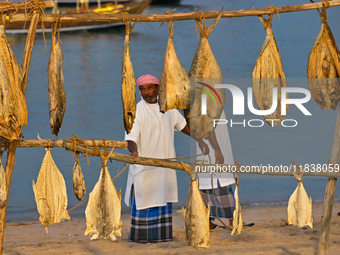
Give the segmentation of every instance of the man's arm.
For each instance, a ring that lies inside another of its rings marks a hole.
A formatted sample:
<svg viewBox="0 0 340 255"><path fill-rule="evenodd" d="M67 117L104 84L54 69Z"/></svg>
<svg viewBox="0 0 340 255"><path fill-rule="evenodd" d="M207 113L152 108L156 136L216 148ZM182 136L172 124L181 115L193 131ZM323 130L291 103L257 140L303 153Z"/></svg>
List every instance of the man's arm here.
<svg viewBox="0 0 340 255"><path fill-rule="evenodd" d="M137 145L134 141L128 140L127 139L128 145L128 150L129 150L131 154L129 155L135 156L139 156L138 151Z"/></svg>
<svg viewBox="0 0 340 255"><path fill-rule="evenodd" d="M209 154L209 148L207 144L202 140L204 139L199 138L198 139L194 139L198 142L199 147L203 153L205 155ZM186 124L184 128L181 131L185 134L189 136L190 136L190 130L187 124Z"/></svg>
<svg viewBox="0 0 340 255"><path fill-rule="evenodd" d="M214 148L215 152L215 163L218 164L223 164L224 162L224 157L221 151L218 143L216 137L215 131L213 131L211 135L210 135L208 139L213 148Z"/></svg>

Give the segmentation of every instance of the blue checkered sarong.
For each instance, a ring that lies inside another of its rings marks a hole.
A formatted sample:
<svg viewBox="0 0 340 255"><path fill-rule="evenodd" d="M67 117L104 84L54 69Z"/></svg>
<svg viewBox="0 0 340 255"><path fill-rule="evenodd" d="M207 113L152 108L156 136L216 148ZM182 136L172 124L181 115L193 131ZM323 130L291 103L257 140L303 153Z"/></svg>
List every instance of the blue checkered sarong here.
<svg viewBox="0 0 340 255"><path fill-rule="evenodd" d="M134 189L132 184L131 197L131 219L130 232L129 236L128 241L141 242L149 242L168 241L172 241L172 203L169 203L165 206L155 207L139 210L137 210L135 200Z"/></svg>
<svg viewBox="0 0 340 255"><path fill-rule="evenodd" d="M210 218L217 218L216 211L216 207L217 205L217 210L219 218L230 219L234 218L233 217L233 213L235 209L234 193L233 192L231 185L225 186L226 187L221 187L219 181L218 182L218 187L214 189L214 194L216 205L213 201L212 189L200 190L203 199L205 203L205 204L210 205Z"/></svg>

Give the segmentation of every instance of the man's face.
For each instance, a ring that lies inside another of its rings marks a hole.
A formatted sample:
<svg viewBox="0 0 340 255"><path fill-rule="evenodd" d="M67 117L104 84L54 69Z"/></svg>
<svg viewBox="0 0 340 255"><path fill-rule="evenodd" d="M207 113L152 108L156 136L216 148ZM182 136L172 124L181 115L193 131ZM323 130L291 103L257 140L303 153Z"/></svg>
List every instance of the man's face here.
<svg viewBox="0 0 340 255"><path fill-rule="evenodd" d="M159 90L159 86L154 84L149 84L147 85L143 85L139 86L139 89L142 97L147 103L154 104L152 103L157 103L157 97Z"/></svg>

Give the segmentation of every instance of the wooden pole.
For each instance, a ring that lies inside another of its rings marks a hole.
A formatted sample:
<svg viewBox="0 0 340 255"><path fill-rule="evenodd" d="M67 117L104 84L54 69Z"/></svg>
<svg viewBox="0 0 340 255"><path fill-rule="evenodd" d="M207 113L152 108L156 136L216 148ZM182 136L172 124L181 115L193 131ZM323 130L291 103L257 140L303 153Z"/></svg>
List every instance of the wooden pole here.
<svg viewBox="0 0 340 255"><path fill-rule="evenodd" d="M61 23L93 22L95 21L104 22L121 22L125 21L138 22L163 22L173 20L171 21L190 20L194 20L202 18L211 19L216 18L220 11L212 11L208 12L202 12L205 15L201 16L201 12L175 13L167 14L129 14L127 18L120 14L103 14L99 13L83 14L76 14L72 15L68 14L62 14L60 18ZM222 18L228 18L252 16L271 14L272 10L269 8L262 8L258 9L249 9L237 10L223 11ZM282 13L304 11L322 8L322 1L317 3L311 3L305 4L276 7L275 12ZM31 16L22 14L9 15L9 22L22 22L31 20ZM56 22L56 17L52 14L46 14L43 18L45 22L49 22L51 23ZM340 0L332 0L334 1L329 1L330 7L339 6L340 4Z"/></svg>
<svg viewBox="0 0 340 255"><path fill-rule="evenodd" d="M15 160L15 154L17 146L17 141L12 141L14 142L11 142L8 149L7 156L5 171L6 178L7 198L5 206L1 209L0 210L0 254L2 254L3 250L3 243L4 231L5 225L6 213L8 202L10 187L12 174Z"/></svg>
<svg viewBox="0 0 340 255"><path fill-rule="evenodd" d="M136 157L128 155L113 152L111 157L109 158L114 160L121 161L133 164L149 165L167 168L170 168L180 170L185 170L181 164L180 162L173 161L161 159L157 159L140 157ZM94 150L91 148L86 147L83 145L77 144L76 147L76 151L78 152L91 154ZM72 145L70 141L68 140L64 140L63 145L64 149L70 150ZM97 151L94 156L99 156L99 152L100 153L104 156L104 150L97 150Z"/></svg>
<svg viewBox="0 0 340 255"><path fill-rule="evenodd" d="M19 141L17 147L52 147L58 147L63 148L63 144L64 140L58 140L54 141L47 139L43 139L45 140L25 140ZM93 147L93 141L95 142L96 146L101 147L106 147L104 146L111 148L126 149L128 143L123 141L119 141L105 140L105 142L102 140L82 140L82 142L89 146ZM8 146L9 142L7 141L0 141L0 147L4 147ZM67 139L71 141L73 139Z"/></svg>
<svg viewBox="0 0 340 255"><path fill-rule="evenodd" d="M0 11L2 11L4 13L10 11L14 11L18 10L18 11L27 9L25 10L29 11L34 5L33 3L32 5L32 1L27 2L23 1L21 2L14 2L2 5L0 7ZM46 8L53 8L54 6L54 1L49 0L51 1L44 1Z"/></svg>
<svg viewBox="0 0 340 255"><path fill-rule="evenodd" d="M321 219L321 228L317 254L320 255L327 255L329 250L329 236L331 220L333 207L336 188L337 182L337 178L329 178L327 184L325 193L323 211ZM338 107L338 111L337 120L335 128L333 144L331 158L331 162L338 164L340 163L340 107Z"/></svg>

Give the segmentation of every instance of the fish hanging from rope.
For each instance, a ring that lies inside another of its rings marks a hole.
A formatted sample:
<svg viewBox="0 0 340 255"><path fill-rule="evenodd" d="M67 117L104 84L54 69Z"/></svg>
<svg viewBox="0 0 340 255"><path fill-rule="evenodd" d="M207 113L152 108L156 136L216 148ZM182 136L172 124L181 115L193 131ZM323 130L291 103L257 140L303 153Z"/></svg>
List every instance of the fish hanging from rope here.
<svg viewBox="0 0 340 255"><path fill-rule="evenodd" d="M174 47L173 38L173 33L175 24L168 23L169 29L169 37L167 47L165 54L163 67L161 75L159 95L160 107L160 111L164 112L173 109L186 109L190 104L190 81L187 72L184 67L179 60Z"/></svg>
<svg viewBox="0 0 340 255"><path fill-rule="evenodd" d="M27 109L25 96L21 87L21 78L19 66L8 41L4 25L0 25L0 100L0 137L7 139L10 141L19 140L23 125L27 125Z"/></svg>
<svg viewBox="0 0 340 255"><path fill-rule="evenodd" d="M7 189L6 180L6 176L2 163L1 159L2 153L0 155L0 208L2 208L6 205L7 201Z"/></svg>
<svg viewBox="0 0 340 255"><path fill-rule="evenodd" d="M273 32L271 20L273 19L271 14L268 20L264 19L262 16L258 16L265 28L267 34L264 42L255 64L252 75L252 84L254 97L259 110L266 111L269 113L262 116L270 126L276 125L280 125L281 121L284 119L285 115L281 115L281 89L287 86L285 75L283 69L280 55ZM286 115L289 107L287 103L286 108ZM286 98L289 98L288 94L286 94ZM274 111L270 113L272 108ZM276 88L276 95L274 94Z"/></svg>
<svg viewBox="0 0 340 255"><path fill-rule="evenodd" d="M190 168L181 161L181 163L185 170L190 176L191 180L186 208L185 210L182 206L182 212L185 222L185 238L188 245L198 249L198 247L205 248L209 248L210 242L209 237L210 233L209 222L210 208L208 204L208 209L205 205L200 192L198 186L195 176L196 173L194 171L190 171Z"/></svg>
<svg viewBox="0 0 340 255"><path fill-rule="evenodd" d="M57 24L52 25L51 48L50 56L48 66L48 95L49 109L50 127L53 135L57 136L61 127L64 117L66 109L66 95L64 87L64 83L63 66L64 59L60 43L58 42L56 43Z"/></svg>
<svg viewBox="0 0 340 255"><path fill-rule="evenodd" d="M236 187L235 190L234 194L235 202L235 209L233 213L233 229L231 233L232 236L235 232L238 235L240 235L243 230L243 224L241 212L241 205L240 205L238 192L239 186L239 174L237 174L237 178L235 178Z"/></svg>
<svg viewBox="0 0 340 255"><path fill-rule="evenodd" d="M223 13L223 9L207 29L200 19L196 21L199 28L200 34L200 40L189 73L189 78L194 82L196 86L191 86L191 92L194 97L191 101L190 107L184 110L184 114L187 122L190 127L191 135L195 138L208 138L214 129L214 124L213 126L214 119L219 119L224 107L226 96L225 89L215 89L215 84L223 84L223 79L220 67L213 53L208 41L208 37L218 22ZM208 91L213 91L214 95L206 97L206 114L202 114L202 104L201 100L202 94L212 93ZM218 99L214 100L216 96Z"/></svg>
<svg viewBox="0 0 340 255"><path fill-rule="evenodd" d="M78 160L78 154L76 154L76 161L73 168L73 184L74 192L78 200L83 200L83 198L86 193L86 188L84 178L84 176L81 169L80 164Z"/></svg>
<svg viewBox="0 0 340 255"><path fill-rule="evenodd" d="M102 167L99 179L89 196L89 200L85 211L86 221L87 228L84 235L86 236L93 235L90 239L93 240L101 237L112 241L116 241L116 236L121 236L121 229L122 225L121 216L121 190L119 195L112 181L108 170L107 163L108 160L112 154L113 150L112 150L107 157L101 156L102 163Z"/></svg>
<svg viewBox="0 0 340 255"><path fill-rule="evenodd" d="M340 101L340 53L331 30L327 22L327 15L325 5L323 2L322 13L318 10L321 20L321 28L319 33L315 40L310 53L308 61L307 72L309 87L312 95L317 104L323 109L331 109L335 110Z"/></svg>
<svg viewBox="0 0 340 255"><path fill-rule="evenodd" d="M70 219L67 209L68 200L66 186L65 181L62 175L56 165L52 157L51 152L51 148L45 149L46 151L41 167L37 180L37 183L35 184L33 179L33 189L37 206L38 211L40 215L39 219L40 223L44 225L48 234L47 226L56 223L58 223L64 220Z"/></svg>
<svg viewBox="0 0 340 255"><path fill-rule="evenodd" d="M124 127L128 135L132 128L134 122L136 111L136 85L134 73L132 64L130 58L129 52L130 36L132 30L135 24L132 26L130 21L125 23L126 27L126 32L125 37L123 54L122 59L122 84L121 95L122 99L123 107Z"/></svg>
<svg viewBox="0 0 340 255"><path fill-rule="evenodd" d="M288 214L288 224L291 225L299 227L297 228L309 227L313 230L312 207L312 197L309 198L304 187L302 183L302 173L299 175L294 172L293 171L293 175L297 178L298 186L290 197L287 210Z"/></svg>

